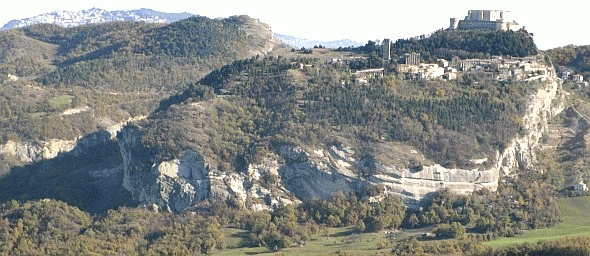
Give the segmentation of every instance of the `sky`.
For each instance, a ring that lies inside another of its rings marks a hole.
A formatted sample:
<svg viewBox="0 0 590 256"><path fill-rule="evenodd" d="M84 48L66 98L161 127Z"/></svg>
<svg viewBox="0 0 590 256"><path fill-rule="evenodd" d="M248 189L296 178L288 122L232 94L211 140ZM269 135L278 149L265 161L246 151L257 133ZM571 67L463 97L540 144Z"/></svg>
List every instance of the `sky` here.
<svg viewBox="0 0 590 256"><path fill-rule="evenodd" d="M544 50L569 44L580 45L590 45L590 35L585 34L587 21L585 4L581 4L579 0L563 0L549 4L541 4L537 1L493 0L495 1L414 0L396 1L375 0L341 1L297 0L293 1L269 0L162 0L158 1L144 0L83 0L13 0L0 2L0 27L13 19L29 18L41 14L61 10L79 11L95 7L107 10L130 10L146 8L164 12L185 12L214 18L245 14L269 24L274 32L301 38L329 41L343 39L350 39L362 42L389 38L393 40L427 34L449 26L449 18L456 17L463 19L469 10L508 10L516 21L534 34L534 39L539 49Z"/></svg>

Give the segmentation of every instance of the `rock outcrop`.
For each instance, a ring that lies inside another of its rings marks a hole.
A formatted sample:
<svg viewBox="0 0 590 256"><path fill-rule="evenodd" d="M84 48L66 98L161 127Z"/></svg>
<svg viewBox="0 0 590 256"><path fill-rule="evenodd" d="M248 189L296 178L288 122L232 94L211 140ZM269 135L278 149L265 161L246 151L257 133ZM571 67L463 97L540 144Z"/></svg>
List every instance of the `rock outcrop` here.
<svg viewBox="0 0 590 256"><path fill-rule="evenodd" d="M210 189L209 166L203 160L202 156L195 152L189 150L184 152L178 159L156 163L154 161L155 153L143 147L141 141L140 132L134 127L127 127L118 136L119 144L123 161L123 184L124 188L131 192L133 198L137 203L148 205L155 204L171 211L181 211L210 196Z"/></svg>
<svg viewBox="0 0 590 256"><path fill-rule="evenodd" d="M546 82L545 88L539 89L535 95L531 95L528 101L527 110L522 119L524 130L524 135L516 137L509 146L505 148L501 155L496 160L496 168L504 174L509 175L514 170L521 168L530 168L536 161L535 150L539 145L539 141L548 127L548 120L558 114L564 109L560 104L554 105L554 101L559 96L558 92L562 82L554 78Z"/></svg>
<svg viewBox="0 0 590 256"><path fill-rule="evenodd" d="M352 156L354 153L351 148L340 149L335 146L331 147L326 150L328 153L324 155L324 150L315 151L316 156L311 156L300 147L284 145L279 148L280 155L286 160L286 164L278 170L286 187L298 198L302 200L307 200L313 198L326 198L339 191L348 192L354 191L361 181L356 176L351 169L355 160ZM316 158L315 162L312 158Z"/></svg>
<svg viewBox="0 0 590 256"><path fill-rule="evenodd" d="M501 152L497 152L495 156L487 156L494 161L494 166L487 168L483 167L484 160L477 160L471 161L482 167L471 169L458 169L446 168L438 164L427 166L422 166L418 169L379 163L375 163L375 174L367 178L361 178L358 173L363 166L362 161L353 158L354 152L351 148L332 146L325 149L313 150L315 155L307 153L299 148L281 149L282 155L287 160L287 164L281 167L281 175L286 187L299 198L304 200L312 197L325 198L338 191L353 191L366 183L383 185L388 193L397 194L410 201L419 200L430 193L445 188L458 193L468 193L484 188L494 191L497 189L500 175L510 175L519 169L532 168L536 161L535 150L539 145L539 141L547 127L547 120L559 113L564 108L554 105L554 101L558 96L558 90L562 84L556 79L552 79L544 84L544 88L539 89L537 93L528 99L528 108L522 119L524 130L522 136L518 136Z"/></svg>
<svg viewBox="0 0 590 256"><path fill-rule="evenodd" d="M250 201L247 206L257 209L267 209L275 203L290 203L296 201L292 196L302 200L313 198L326 198L339 191L349 192L358 190L368 184L381 184L387 192L399 195L409 202L415 202L435 191L444 188L463 194L484 188L496 191L500 175L513 175L517 169L531 168L536 161L535 150L546 127L548 119L561 110L552 103L558 95L560 81L550 80L534 95L528 99L528 108L522 119L523 132L512 141L504 150L484 159L472 160L476 167L471 169L446 168L438 164L416 165L384 163L374 159L356 159L355 150L343 143L339 145L328 145L324 148L306 149L299 146L289 145L279 146L259 163L251 164L247 170L241 173L231 171L223 172L212 168L199 153L191 150L184 151L178 158L164 161L156 160L155 154L141 145L141 131L134 127L126 127L118 136L121 153L123 157L124 187L132 193L137 203L145 205L155 204L171 211L181 211L206 198L222 198L237 197L243 202ZM410 154L419 154L414 149ZM273 180L272 184L268 184L268 180Z"/></svg>
<svg viewBox="0 0 590 256"><path fill-rule="evenodd" d="M41 142L19 142L9 141L5 144L0 146L0 154L14 157L21 162L29 163L47 159L55 158L59 153L71 151L77 144L77 140L61 140L53 139L53 140Z"/></svg>
<svg viewBox="0 0 590 256"><path fill-rule="evenodd" d="M5 144L0 146L0 155L10 156L15 158L22 163L30 163L52 159L63 153L68 153L79 156L85 153L83 149L100 144L104 144L107 140L114 139L118 131L119 131L130 122L138 121L147 117L145 116L139 116L135 117L132 117L124 121L104 128L108 135L108 136L103 132L98 132L72 140L53 139L46 141L40 141L36 142L32 141L21 142L9 141Z"/></svg>
<svg viewBox="0 0 590 256"><path fill-rule="evenodd" d="M251 164L245 173L225 172L212 168L204 159L202 155L192 150L184 150L178 158L164 161L157 160L155 152L142 146L141 133L136 127L128 126L118 136L119 145L123 159L123 168L124 172L123 185L131 193L134 200L141 205L150 205L154 204L167 210L177 212L186 209L207 198L220 199L226 199L230 197L238 198L245 206L255 209L269 209L273 205L280 203L293 203L289 191L282 186L280 180L277 180L278 184L264 184L263 180L270 176L279 178L277 156L270 156L264 159L262 163ZM245 205L246 201L250 201L249 205Z"/></svg>

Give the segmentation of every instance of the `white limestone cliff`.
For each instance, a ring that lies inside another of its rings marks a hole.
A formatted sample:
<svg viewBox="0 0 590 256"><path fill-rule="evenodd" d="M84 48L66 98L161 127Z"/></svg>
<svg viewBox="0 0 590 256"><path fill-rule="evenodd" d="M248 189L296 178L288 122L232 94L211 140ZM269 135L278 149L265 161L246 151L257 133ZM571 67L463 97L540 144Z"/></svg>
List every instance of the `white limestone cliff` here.
<svg viewBox="0 0 590 256"><path fill-rule="evenodd" d="M410 200L419 200L430 193L445 188L457 193L464 194L484 188L494 191L498 188L498 182L501 175L510 175L520 168L532 168L536 161L535 150L539 145L539 141L547 126L547 120L558 114L563 108L554 104L561 84L557 79L552 79L528 99L528 108L522 119L524 129L522 137L517 135L507 147L501 152L497 152L495 156L487 156L494 161L494 165L488 168L480 167L470 170L466 169L446 168L438 164L422 166L420 171L411 170L405 166L399 166L376 163L377 173L367 179L361 179L357 173L362 166L361 162L353 158L354 152L351 148L331 146L325 149L317 149L313 150L317 156L314 161L301 156L312 156L299 148L283 149L284 157L293 159L298 158L303 160L291 162L280 168L283 180L286 185L298 198L305 199L313 197L325 198L338 191L352 191L358 188L364 182L383 185L388 193L396 194ZM479 163L485 163L480 159Z"/></svg>
<svg viewBox="0 0 590 256"><path fill-rule="evenodd" d="M367 159L355 159L355 149L346 145L328 145L324 148L305 149L299 146L285 145L276 147L276 154L270 153L258 163L250 164L248 170L243 172L223 172L210 167L199 153L189 150L182 153L179 158L165 161L156 161L153 153L141 146L141 132L134 127L126 127L118 136L120 147L124 162L124 185L132 194L137 203L144 205L154 204L171 211L181 211L206 198L224 199L230 197L239 198L242 202L251 201L247 206L256 209L268 209L275 203L291 203L312 198L326 198L339 191L349 192L357 191L367 184L382 184L387 193L399 195L407 201L414 202L440 189L445 188L457 193L465 194L484 188L495 191L501 175L513 175L519 168L532 168L536 160L535 150L546 127L548 119L557 114L561 108L554 105L561 83L557 80L551 80L528 99L528 108L522 119L523 132L515 137L503 151L487 157L492 164L487 163L486 158L472 161L477 166L473 169L446 168L436 163L422 166L418 169L409 168L405 165L374 161L375 174L362 178L359 170L366 168ZM274 184L267 184L262 177L275 177ZM412 149L410 153L420 155L416 150Z"/></svg>
<svg viewBox="0 0 590 256"><path fill-rule="evenodd" d="M156 205L169 211L179 212L188 208L205 199L211 198L223 200L232 197L238 198L247 207L254 209L270 209L274 205L281 203L293 203L296 199L291 199L290 192L282 186L278 172L279 165L276 156L270 156L264 159L262 163L250 164L245 173L229 172L223 172L212 168L205 161L202 155L192 150L183 151L178 158L165 161L155 160L154 153L144 148L142 144L140 131L134 127L126 127L118 136L119 145L123 159L123 169L124 173L123 186L132 193L133 198L139 205ZM279 178L278 184L264 184L263 177L272 176ZM246 201L252 202L246 205Z"/></svg>
<svg viewBox="0 0 590 256"><path fill-rule="evenodd" d="M92 144L101 143L106 139L101 132L94 133L85 137L81 136L73 140L53 139L46 141L32 141L16 142L11 140L0 146L0 155L10 156L15 158L19 161L25 163L31 163L55 158L61 153L70 153L79 155L84 153L76 150L77 147L84 146L88 146ZM108 138L113 139L116 137L117 132L121 130L124 126L131 122L141 120L146 118L146 116L139 116L135 117L131 117L124 121L107 127L105 129L109 134Z"/></svg>

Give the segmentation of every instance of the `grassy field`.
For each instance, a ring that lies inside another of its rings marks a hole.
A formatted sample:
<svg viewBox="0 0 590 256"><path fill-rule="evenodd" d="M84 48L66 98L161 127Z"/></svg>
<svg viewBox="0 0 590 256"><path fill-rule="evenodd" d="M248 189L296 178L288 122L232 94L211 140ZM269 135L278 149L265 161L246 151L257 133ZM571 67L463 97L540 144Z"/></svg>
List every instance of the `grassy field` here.
<svg viewBox="0 0 590 256"><path fill-rule="evenodd" d="M355 255L367 255L374 254L378 252L388 252L392 241L406 239L411 236L418 236L424 230L418 230L399 232L394 234L376 233L372 233L358 234L353 231L353 227L345 228L329 228L319 234L313 236L304 246L287 248L277 252L273 252L264 247L249 247L245 238L248 234L244 230L229 228L224 228L224 234L226 238L226 249L221 251L215 251L213 255L251 255L255 254L278 255L330 255L341 252L353 253Z"/></svg>
<svg viewBox="0 0 590 256"><path fill-rule="evenodd" d="M75 96L67 95L60 95L62 96L58 96L48 99L47 101L48 105L53 109L62 109L66 108L71 104L74 97Z"/></svg>
<svg viewBox="0 0 590 256"><path fill-rule="evenodd" d="M532 243L542 240L553 240L565 237L582 236L590 236L590 220L589 216L590 210L590 197L573 197L569 198L560 198L557 200L559 208L562 214L563 222L554 227L545 229L541 229L527 232L519 236L510 238L502 238L484 243L485 245L492 246L504 246L528 242Z"/></svg>

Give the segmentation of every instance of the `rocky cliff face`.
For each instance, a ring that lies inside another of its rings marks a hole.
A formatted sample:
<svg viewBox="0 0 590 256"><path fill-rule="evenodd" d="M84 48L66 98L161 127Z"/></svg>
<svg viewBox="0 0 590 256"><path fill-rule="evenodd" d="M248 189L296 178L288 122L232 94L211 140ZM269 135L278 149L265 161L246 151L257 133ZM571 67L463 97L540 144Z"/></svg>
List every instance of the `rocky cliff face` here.
<svg viewBox="0 0 590 256"><path fill-rule="evenodd" d="M256 46L249 49L248 56L264 55L271 51L275 46L279 42L275 38L270 26L256 19L244 15L240 16L234 16L229 19L236 19L242 26L247 36L251 42L251 46Z"/></svg>
<svg viewBox="0 0 590 256"><path fill-rule="evenodd" d="M335 146L330 147L325 150L315 150L312 156L299 147L284 145L279 148L280 155L286 160L286 164L282 166L279 170L282 179L286 187L298 198L305 200L313 198L326 198L339 191L348 192L354 191L362 182L353 171L355 160L352 156L354 152L351 147L339 148Z"/></svg>
<svg viewBox="0 0 590 256"><path fill-rule="evenodd" d="M181 211L210 196L210 189L209 166L203 160L202 156L195 152L189 150L185 152L177 159L155 163L154 153L145 148L141 144L141 139L139 131L134 127L128 127L123 132L118 135L118 139L123 160L123 186L131 193L134 200L141 204L155 204L162 207L170 211Z"/></svg>
<svg viewBox="0 0 590 256"><path fill-rule="evenodd" d="M78 156L84 154L84 149L100 144L103 144L110 139L114 139L118 131L120 131L124 126L130 122L137 121L146 118L146 116L136 116L128 119L124 121L105 128L105 130L108 134L101 132L97 132L84 137L80 136L79 138L72 140L50 139L52 140L35 142L31 141L21 142L9 141L5 144L0 146L0 155L10 156L15 158L22 163L31 163L55 158L61 153L69 153Z"/></svg>
<svg viewBox="0 0 590 256"><path fill-rule="evenodd" d="M393 193L411 201L419 200L430 193L440 189L446 188L457 193L467 193L484 188L496 191L500 174L507 175L512 175L516 169L532 168L536 160L535 151L539 144L539 140L547 127L547 120L559 113L563 108L554 104L561 84L558 80L550 80L535 94L528 99L528 109L523 118L524 131L522 136L517 137L501 152L497 152L495 156L488 156L496 163L490 168L479 167L471 170L461 169L450 169L436 164L429 166L422 166L418 169L399 166L375 163L376 174L366 179L359 178L358 172L363 166L363 162L353 158L354 150L350 148L332 146L327 148L314 151L316 156L305 152L298 148L282 149L283 157L293 160L281 168L281 174L285 184L298 198L305 199L312 197L325 198L338 191L352 191L359 188L363 183L382 184L388 193ZM472 161L481 165L486 159Z"/></svg>
<svg viewBox="0 0 590 256"><path fill-rule="evenodd" d="M514 139L511 143L498 158L496 162L496 168L504 174L507 175L511 174L513 170L520 168L531 168L536 161L535 150L539 145L539 141L543 134L548 128L548 120L561 112L564 108L560 102L553 102L559 98L558 93L562 83L555 78L547 82L546 86L538 91L535 95L531 95L528 101L528 110L523 117L524 136L520 136Z"/></svg>
<svg viewBox="0 0 590 256"><path fill-rule="evenodd" d="M446 188L457 193L467 193L484 188L496 191L500 175L510 175L520 168L531 168L535 160L535 150L550 118L561 110L553 104L558 95L560 81L552 80L528 99L528 109L523 118L524 131L521 136L517 136L503 151L487 157L494 163L490 168L483 164L487 159L473 160L477 167L473 169L450 169L437 164L409 168L405 165L386 164L365 159L355 159L355 150L348 145L328 145L324 148L315 149L306 149L291 145L280 146L259 163L251 164L245 173L223 172L211 168L199 153L189 150L182 153L179 158L165 161L156 161L153 153L141 146L141 132L133 127L127 127L118 136L124 163L124 187L132 193L135 200L141 204L156 204L172 211L181 211L206 198L216 198L223 199L231 196L239 198L253 208L263 209L280 202L294 202L293 196L301 200L313 198L326 198L339 191L355 191L367 184L382 184L387 192L399 195L410 202L418 200L439 189ZM374 174L361 178L360 171L364 168L372 168ZM267 184L268 177L276 177L273 184Z"/></svg>
<svg viewBox="0 0 590 256"><path fill-rule="evenodd" d="M53 139L53 140L41 142L19 142L9 141L5 144L0 146L0 154L15 157L18 161L28 163L34 162L42 160L55 158L59 153L71 151L76 145L77 140L61 140Z"/></svg>
<svg viewBox="0 0 590 256"><path fill-rule="evenodd" d="M271 176L278 177L279 164L276 156L270 156L264 159L262 163L251 164L245 173L224 172L211 168L200 153L189 150L182 152L178 158L165 161L156 160L155 153L143 147L141 143L141 132L135 127L126 127L118 136L123 163L124 176L123 181L123 186L132 193L133 198L139 205L150 205L155 204L169 211L182 211L207 198L224 199L231 197L236 197L243 203L249 201L248 207L255 209L269 209L273 204L284 203L293 203L288 191L282 186L279 179L277 184L264 184L263 180Z"/></svg>

